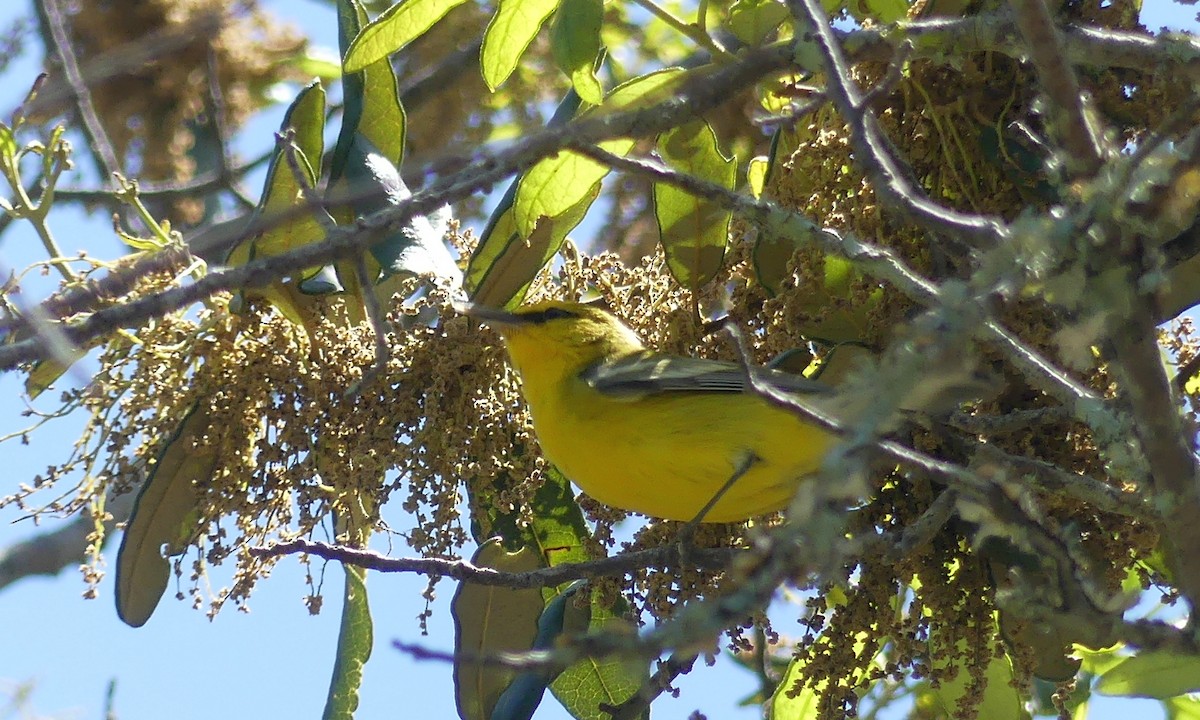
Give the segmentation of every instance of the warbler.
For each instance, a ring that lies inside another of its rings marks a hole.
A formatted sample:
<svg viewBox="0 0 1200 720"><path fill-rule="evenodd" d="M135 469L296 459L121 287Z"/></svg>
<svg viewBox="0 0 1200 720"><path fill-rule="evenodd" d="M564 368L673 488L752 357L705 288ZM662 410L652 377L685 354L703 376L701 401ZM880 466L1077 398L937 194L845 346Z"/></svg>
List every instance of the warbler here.
<svg viewBox="0 0 1200 720"><path fill-rule="evenodd" d="M628 326L602 308L578 303L550 301L522 307L512 312L471 305L461 309L499 330L521 384L543 455L588 495L607 505L659 518L684 521L721 522L739 521L786 508L803 477L816 471L834 440L833 434L762 398L748 387L746 369L733 363L670 355L650 350ZM827 386L800 376L763 369L763 380L788 393L827 397L832 392Z"/></svg>

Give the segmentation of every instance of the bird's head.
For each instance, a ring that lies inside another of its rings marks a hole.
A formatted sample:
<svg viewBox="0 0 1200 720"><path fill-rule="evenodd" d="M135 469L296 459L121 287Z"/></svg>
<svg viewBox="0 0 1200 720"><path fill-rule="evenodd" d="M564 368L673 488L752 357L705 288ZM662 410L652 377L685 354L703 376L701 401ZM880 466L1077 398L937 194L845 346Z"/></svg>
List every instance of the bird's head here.
<svg viewBox="0 0 1200 720"><path fill-rule="evenodd" d="M623 357L643 350L644 346L636 334L608 311L595 305L562 301L543 301L509 311L473 305L459 306L461 311L490 325L501 334L514 364L525 379L532 373L558 374L565 372L577 372L598 360Z"/></svg>

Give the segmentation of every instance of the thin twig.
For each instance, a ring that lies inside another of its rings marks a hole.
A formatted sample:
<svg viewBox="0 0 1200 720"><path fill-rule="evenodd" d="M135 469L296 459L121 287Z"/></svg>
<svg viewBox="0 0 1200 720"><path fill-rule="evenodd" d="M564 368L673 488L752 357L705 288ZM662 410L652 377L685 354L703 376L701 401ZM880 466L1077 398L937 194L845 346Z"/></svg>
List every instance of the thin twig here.
<svg viewBox="0 0 1200 720"><path fill-rule="evenodd" d="M42 9L54 47L72 94L91 148L95 154L103 176L107 178L122 170L120 161L92 102L90 91L82 76L72 43L67 33L66 24L57 0L38 0L37 6Z"/></svg>
<svg viewBox="0 0 1200 720"><path fill-rule="evenodd" d="M856 160L872 183L873 188L880 196L927 230L955 239L964 239L976 247L989 247L1001 243L1006 235L1004 223L998 218L967 214L935 203L912 177L908 168L896 160L897 153L851 76L849 65L819 0L789 0L789 6L800 23L808 26L806 34L815 40L820 52L827 85L826 92L848 125ZM797 42L806 42L802 36Z"/></svg>
<svg viewBox="0 0 1200 720"><path fill-rule="evenodd" d="M815 243L822 249L848 259L865 272L888 282L917 303L930 307L940 307L943 301L939 287L914 271L888 249L863 242L850 233L841 236L818 226L800 213L782 208L769 200L741 194L715 183L676 171L654 162L619 156L593 145L571 142L571 149L616 169L638 174L681 188L698 197L711 200L740 214L757 225L768 227L782 235ZM1124 426L1106 410L1102 399L1065 373L994 320L985 316L972 330L990 343L1000 348L1035 386L1057 399L1091 427L1103 420L1116 429Z"/></svg>
<svg viewBox="0 0 1200 720"><path fill-rule="evenodd" d="M710 52L715 60L730 61L736 58L723 47L703 29L693 24L688 23L676 17L670 12L660 6L652 0L633 0L639 5L671 27L690 39L700 47Z"/></svg>
<svg viewBox="0 0 1200 720"><path fill-rule="evenodd" d="M1054 121L1051 126L1063 148L1062 158L1071 178L1090 178L1098 172L1102 163L1097 137L1086 115L1083 98L1073 69L1066 60L1055 24L1044 0L1009 0L1014 12L1017 24L1024 36L1031 61L1037 73L1040 88L1050 101Z"/></svg>
<svg viewBox="0 0 1200 720"><path fill-rule="evenodd" d="M256 557L274 557L293 554L307 554L381 572L399 572L445 577L481 585L506 587L515 589L551 587L575 580L624 575L651 568L670 569L679 567L679 554L675 546L664 546L577 563L568 563L521 573L504 572L492 568L475 566L467 560L447 560L439 558L392 558L371 551L297 539L277 543L264 547L249 548L249 553ZM689 555L692 566L708 571L723 570L733 558L746 551L736 548L695 548Z"/></svg>
<svg viewBox="0 0 1200 720"><path fill-rule="evenodd" d="M207 65L210 117L221 152L218 175L224 186L245 209L253 209L257 204L237 186L238 175L234 175L231 151L232 137L227 121L228 112L220 82L217 51L213 45L209 43L207 57Z"/></svg>
<svg viewBox="0 0 1200 720"><path fill-rule="evenodd" d="M760 78L787 65L790 53L781 46L747 52L737 61L681 86L673 97L650 107L608 114L598 114L560 126L532 132L504 150L479 156L461 171L442 178L408 198L332 234L325 240L210 274L185 287L175 288L97 313L64 329L69 339L78 344L109 332L186 306L218 292L246 287L260 287L297 270L326 264L364 251L380 237L404 227L415 215L432 213L443 205L463 199L533 165L572 143L593 143L615 137L651 135L677 125L727 101L733 88L745 87ZM0 370L43 357L46 352L35 339L0 347ZM279 223L312 209L305 204L270 219ZM247 230L230 230L230 235L244 235Z"/></svg>
<svg viewBox="0 0 1200 720"><path fill-rule="evenodd" d="M681 650L673 653L661 663L655 672L633 696L617 707L608 710L612 720L634 720L640 717L655 699L671 688L672 684L678 677L691 671L698 656L698 652Z"/></svg>

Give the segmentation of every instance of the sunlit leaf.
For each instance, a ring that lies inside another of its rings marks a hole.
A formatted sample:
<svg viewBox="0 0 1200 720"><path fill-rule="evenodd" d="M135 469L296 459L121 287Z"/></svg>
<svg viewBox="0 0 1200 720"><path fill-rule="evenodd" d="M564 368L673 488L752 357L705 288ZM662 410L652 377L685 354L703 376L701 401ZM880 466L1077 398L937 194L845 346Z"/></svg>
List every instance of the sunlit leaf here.
<svg viewBox="0 0 1200 720"><path fill-rule="evenodd" d="M405 0L393 5L374 21L366 25L344 52L343 68L345 72L356 72L396 52L423 34L452 9L465 0Z"/></svg>
<svg viewBox="0 0 1200 720"><path fill-rule="evenodd" d="M485 31L480 56L483 78L493 92L509 77L518 64L520 57L536 36L542 25L558 5L559 0L499 0L499 5Z"/></svg>
<svg viewBox="0 0 1200 720"><path fill-rule="evenodd" d="M656 182L653 192L655 213L669 270L679 284L694 291L710 281L720 269L728 239L731 212L716 202L700 198L674 185ZM736 179L736 161L721 154L715 133L705 121L697 120L668 131L659 136L658 150L664 161L675 170L722 186L732 190Z"/></svg>
<svg viewBox="0 0 1200 720"><path fill-rule="evenodd" d="M1178 696L1186 693L1200 691L1200 658L1194 655L1164 651L1153 651L1145 650L1126 659L1100 675L1095 688L1097 694L1145 697L1163 699Z"/></svg>
<svg viewBox="0 0 1200 720"><path fill-rule="evenodd" d="M749 46L759 46L769 34L790 17L790 12L785 4L780 0L738 0L729 8L729 27L737 38Z"/></svg>
<svg viewBox="0 0 1200 720"><path fill-rule="evenodd" d="M344 103L342 122L331 161L330 174L331 187L345 172L353 140L356 135L364 136L374 148L396 166L400 165L403 157L406 129L406 117L400 102L397 79L391 64L386 58L381 58L352 72L348 71L343 79ZM344 53L356 35L362 37L358 29L365 24L366 14L358 0L344 0L339 6L339 41ZM393 8L408 6L404 3Z"/></svg>
<svg viewBox="0 0 1200 720"><path fill-rule="evenodd" d="M562 152L555 156L539 162L521 177L514 202L516 228L522 237L530 237L542 217L556 218L577 207L587 196L596 194L600 183L609 170L605 165L571 152ZM588 114L620 111L654 103L672 90L686 73L677 68L670 68L636 78L614 89L601 106L591 109ZM618 155L625 155L633 147L633 139L619 138L599 143L601 148Z"/></svg>
<svg viewBox="0 0 1200 720"><path fill-rule="evenodd" d="M770 702L768 720L815 720L820 716L818 691L806 684L797 691L796 686L804 677L805 661L795 657L789 664L775 691Z"/></svg>
<svg viewBox="0 0 1200 720"><path fill-rule="evenodd" d="M575 212L567 212L559 222L543 224L540 236L532 237L525 243L517 229L513 206L521 176L517 176L512 182L492 213L468 264L464 283L473 301L490 306L514 306L520 302L523 295L522 291L558 248L553 237L555 229L561 234L558 245L578 221L571 224L570 219L576 215L581 219L599 191L583 198ZM572 88L561 100L547 127L560 126L570 120L580 105L580 96ZM545 247L535 247L535 241ZM552 247L549 258L545 253Z"/></svg>
<svg viewBox="0 0 1200 720"><path fill-rule="evenodd" d="M768 157L762 156L756 156L749 161L747 169L747 183L752 195L756 198L761 198L763 192L765 187L769 165Z"/></svg>
<svg viewBox="0 0 1200 720"><path fill-rule="evenodd" d="M1167 720L1200 720L1200 699L1189 696L1179 696L1165 700L1163 704L1166 714ZM1078 717L1071 720L1080 720Z"/></svg>
<svg viewBox="0 0 1200 720"><path fill-rule="evenodd" d="M1011 659L1005 654L998 657L991 655L985 673L986 686L981 697L977 698L977 717L992 720L1026 720L1027 716L1023 706L1021 695L1013 684L1014 675ZM959 703L967 695L968 687L972 682L971 674L966 667L960 666L954 678L941 680L937 687L930 689L941 711L949 717L959 717ZM947 664L944 658L953 657L962 658L967 656L968 651L963 640L958 640L959 647L955 650L950 649L931 629L930 645L932 657L943 665Z"/></svg>
<svg viewBox="0 0 1200 720"><path fill-rule="evenodd" d="M551 28L551 47L557 66L572 80L572 85L581 98L590 104L597 105L603 101L603 89L595 73L596 60L601 50L601 33L603 18L603 0L563 0L556 11Z"/></svg>

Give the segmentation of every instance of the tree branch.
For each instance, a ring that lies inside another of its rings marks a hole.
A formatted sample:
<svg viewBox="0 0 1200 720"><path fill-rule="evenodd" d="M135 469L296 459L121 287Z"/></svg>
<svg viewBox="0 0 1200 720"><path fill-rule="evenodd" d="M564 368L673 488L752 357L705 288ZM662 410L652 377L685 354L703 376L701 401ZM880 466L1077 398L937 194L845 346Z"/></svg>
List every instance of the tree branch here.
<svg viewBox="0 0 1200 720"><path fill-rule="evenodd" d="M371 551L297 539L249 549L249 553L256 557L273 557L302 553L382 572L402 572L433 576L441 576L481 585L506 587L516 589L551 587L575 580L624 575L651 568L668 569L681 567L680 550L673 545L626 553L584 562L564 564L523 573L505 572L486 567L478 567L465 560L448 560L437 558L393 558ZM711 571L724 570L732 558L746 551L735 548L691 548L688 552L689 566Z"/></svg>
<svg viewBox="0 0 1200 720"><path fill-rule="evenodd" d="M66 338L79 345L119 327L136 326L147 319L177 310L216 293L246 287L261 287L303 268L324 265L365 251L380 238L400 229L416 215L432 213L445 204L459 200L489 187L574 143L593 143L616 137L651 135L679 124L727 101L733 89L748 86L763 76L786 67L791 53L785 47L773 47L747 53L735 62L680 87L675 97L649 107L617 113L594 115L562 126L544 129L524 137L505 150L480 156L459 172L443 177L405 200L333 233L323 241L205 276L194 283L100 311L79 322L63 328ZM0 370L46 357L47 350L37 337L0 347ZM288 213L280 213L278 221L310 210L305 204ZM246 237L246 232L229 231L231 236Z"/></svg>

